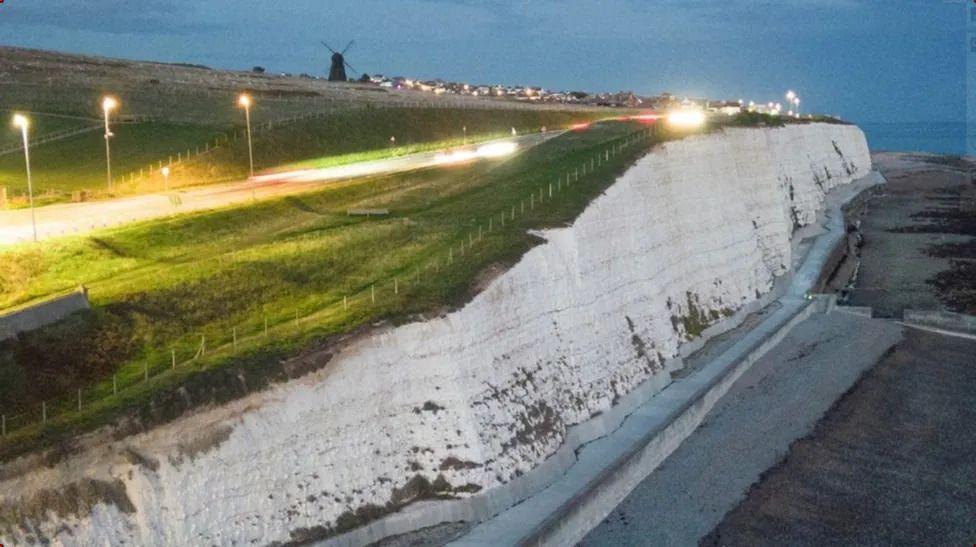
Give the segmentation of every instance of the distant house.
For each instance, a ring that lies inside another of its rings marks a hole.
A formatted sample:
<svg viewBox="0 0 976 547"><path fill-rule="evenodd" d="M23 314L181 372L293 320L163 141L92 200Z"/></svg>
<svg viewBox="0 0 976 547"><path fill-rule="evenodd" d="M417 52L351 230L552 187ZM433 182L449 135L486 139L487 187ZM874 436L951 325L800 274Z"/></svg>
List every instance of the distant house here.
<svg viewBox="0 0 976 547"><path fill-rule="evenodd" d="M737 103L733 105L728 105L719 106L713 110L717 111L716 112L730 116L733 116L742 112L743 107Z"/></svg>

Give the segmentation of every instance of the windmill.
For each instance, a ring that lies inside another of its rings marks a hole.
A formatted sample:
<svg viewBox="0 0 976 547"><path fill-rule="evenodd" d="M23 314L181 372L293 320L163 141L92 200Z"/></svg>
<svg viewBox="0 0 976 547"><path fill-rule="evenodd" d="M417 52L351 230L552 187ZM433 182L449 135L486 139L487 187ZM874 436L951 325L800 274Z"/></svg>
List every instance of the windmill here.
<svg viewBox="0 0 976 547"><path fill-rule="evenodd" d="M354 72L358 72L349 63L345 61L344 55L354 43L354 39L350 41L342 51L337 51L323 41L321 43L332 52L331 65L328 77L329 81L347 81L345 68L347 67Z"/></svg>

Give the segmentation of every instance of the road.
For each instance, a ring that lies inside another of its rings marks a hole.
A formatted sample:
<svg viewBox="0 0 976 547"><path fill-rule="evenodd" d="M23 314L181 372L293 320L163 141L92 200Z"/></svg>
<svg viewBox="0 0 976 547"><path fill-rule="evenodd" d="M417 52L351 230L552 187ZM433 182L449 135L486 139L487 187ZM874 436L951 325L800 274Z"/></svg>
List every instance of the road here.
<svg viewBox="0 0 976 547"><path fill-rule="evenodd" d="M178 214L183 214L217 208L314 190L329 182L402 172L464 161L474 161L524 150L561 134L561 132L549 132L545 134L536 133L450 150L440 150L319 169L311 169L257 176L249 180L191 188L165 193L158 193L91 202L59 204L36 208L35 213L39 240L84 233L102 228ZM0 211L0 246L9 245L30 241L32 236L31 211L26 209ZM515 147L504 145L513 142Z"/></svg>

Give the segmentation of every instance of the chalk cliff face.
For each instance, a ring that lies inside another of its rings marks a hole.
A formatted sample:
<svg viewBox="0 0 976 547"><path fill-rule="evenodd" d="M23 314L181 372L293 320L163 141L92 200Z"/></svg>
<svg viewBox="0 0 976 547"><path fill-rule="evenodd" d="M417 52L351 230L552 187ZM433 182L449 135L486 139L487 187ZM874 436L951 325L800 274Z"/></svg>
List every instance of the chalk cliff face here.
<svg viewBox="0 0 976 547"><path fill-rule="evenodd" d="M854 126L814 124L771 129L731 129L664 145L644 157L580 215L571 227L544 232L545 243L535 248L463 308L438 319L392 328L350 344L322 371L215 410L201 413L111 446L87 450L50 469L0 481L0 538L18 544L53 539L65 544L120 543L154 544L267 543L298 538L308 529L345 529L416 497L437 494L464 496L502 484L533 468L559 447L567 426L584 421L614 404L614 400L648 380L659 389L671 380L665 362L703 328L771 290L775 277L787 273L794 227L812 222L827 190L867 174L872 165L863 133ZM84 500L43 515L41 484L56 491L80 490ZM12 520L26 526L13 530Z"/></svg>

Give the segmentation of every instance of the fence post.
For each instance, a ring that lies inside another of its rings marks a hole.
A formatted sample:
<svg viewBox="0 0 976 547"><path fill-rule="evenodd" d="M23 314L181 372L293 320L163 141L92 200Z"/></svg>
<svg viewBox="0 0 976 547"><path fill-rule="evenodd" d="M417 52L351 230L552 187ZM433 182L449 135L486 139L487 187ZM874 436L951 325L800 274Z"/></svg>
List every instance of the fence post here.
<svg viewBox="0 0 976 547"><path fill-rule="evenodd" d="M232 330L233 345L233 349L236 353L237 347L237 331L236 327L233 327Z"/></svg>
<svg viewBox="0 0 976 547"><path fill-rule="evenodd" d="M174 369L176 368L176 364L175 349L171 348L171 368Z"/></svg>
<svg viewBox="0 0 976 547"><path fill-rule="evenodd" d="M47 412L46 401L42 401L42 423L46 423L47 419Z"/></svg>
<svg viewBox="0 0 976 547"><path fill-rule="evenodd" d="M371 285L371 301L374 305L375 303L375 285Z"/></svg>
<svg viewBox="0 0 976 547"><path fill-rule="evenodd" d="M79 388L77 392L78 398L77 397L78 407L78 411L81 412L82 408L82 389Z"/></svg>
<svg viewBox="0 0 976 547"><path fill-rule="evenodd" d="M549 183L548 188L549 197L552 198L553 194L553 188L551 183Z"/></svg>
<svg viewBox="0 0 976 547"><path fill-rule="evenodd" d="M266 315L264 318L264 335L267 336L268 334L268 321Z"/></svg>
<svg viewBox="0 0 976 547"><path fill-rule="evenodd" d="M394 281L394 291L395 295L398 295L398 278L395 278Z"/></svg>

